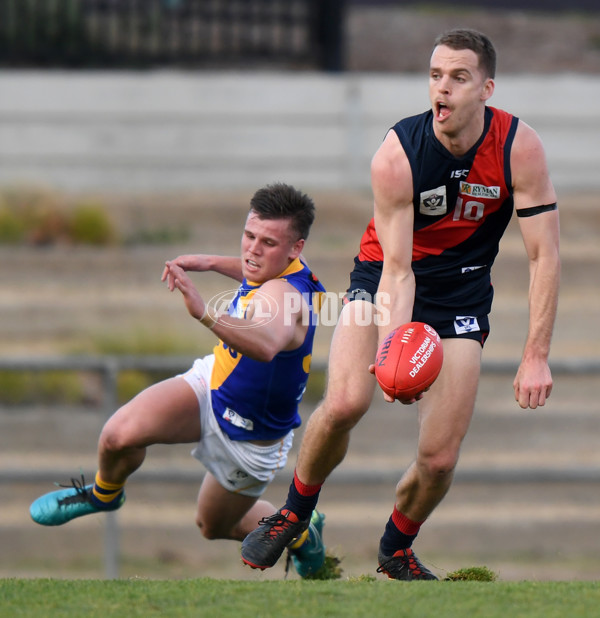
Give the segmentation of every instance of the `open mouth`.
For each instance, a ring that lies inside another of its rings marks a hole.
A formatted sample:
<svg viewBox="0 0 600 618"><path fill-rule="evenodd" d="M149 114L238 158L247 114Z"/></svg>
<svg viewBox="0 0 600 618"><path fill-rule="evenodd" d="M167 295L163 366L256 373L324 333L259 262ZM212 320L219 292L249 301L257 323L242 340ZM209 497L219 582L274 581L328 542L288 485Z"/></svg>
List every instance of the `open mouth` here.
<svg viewBox="0 0 600 618"><path fill-rule="evenodd" d="M435 106L436 110L436 120L443 120L449 116L451 112L450 108L446 104L442 102L438 101Z"/></svg>

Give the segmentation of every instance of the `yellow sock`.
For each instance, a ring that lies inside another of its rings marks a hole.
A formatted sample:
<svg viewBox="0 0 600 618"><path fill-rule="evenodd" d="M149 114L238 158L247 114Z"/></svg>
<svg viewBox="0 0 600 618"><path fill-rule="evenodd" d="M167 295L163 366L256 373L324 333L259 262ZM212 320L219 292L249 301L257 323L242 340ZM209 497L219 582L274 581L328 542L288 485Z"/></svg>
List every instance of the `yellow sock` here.
<svg viewBox="0 0 600 618"><path fill-rule="evenodd" d="M108 483L101 479L99 472L97 472L95 478L94 486L92 492L95 498L102 503L108 504L118 497L122 491L125 483L120 484Z"/></svg>
<svg viewBox="0 0 600 618"><path fill-rule="evenodd" d="M291 548L289 549L297 549L299 548L303 545L307 538L309 533L308 529L306 529L289 547Z"/></svg>

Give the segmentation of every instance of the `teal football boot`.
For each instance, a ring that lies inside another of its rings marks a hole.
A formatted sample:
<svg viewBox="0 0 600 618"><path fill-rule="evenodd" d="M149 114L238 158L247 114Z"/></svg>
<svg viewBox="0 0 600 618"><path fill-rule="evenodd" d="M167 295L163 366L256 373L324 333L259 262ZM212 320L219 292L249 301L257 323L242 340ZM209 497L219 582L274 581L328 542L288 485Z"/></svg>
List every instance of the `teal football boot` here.
<svg viewBox="0 0 600 618"><path fill-rule="evenodd" d="M125 494L124 490L113 502L104 505L94 498L92 494L93 484L86 486L82 475L81 481L77 479L71 479L73 486L48 493L35 500L30 507L31 518L38 524L46 526L56 526L64 524L73 519L86 515L99 512L113 511L121 507L125 501Z"/></svg>
<svg viewBox="0 0 600 618"><path fill-rule="evenodd" d="M288 548L292 562L298 574L303 578L314 575L325 564L325 546L322 539L322 534L324 523L325 515L319 512L315 509L312 514L308 529L308 534L306 539L302 545L296 549Z"/></svg>

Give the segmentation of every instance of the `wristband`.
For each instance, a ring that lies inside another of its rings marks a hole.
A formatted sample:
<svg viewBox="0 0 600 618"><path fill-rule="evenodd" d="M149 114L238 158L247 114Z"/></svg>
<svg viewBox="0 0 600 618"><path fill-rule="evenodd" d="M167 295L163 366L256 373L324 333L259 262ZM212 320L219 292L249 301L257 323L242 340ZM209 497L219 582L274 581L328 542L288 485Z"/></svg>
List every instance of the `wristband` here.
<svg viewBox="0 0 600 618"><path fill-rule="evenodd" d="M218 323L218 317L214 318L209 312L207 304L205 305L205 309L203 314L199 321L205 326L211 330L213 330L214 326Z"/></svg>

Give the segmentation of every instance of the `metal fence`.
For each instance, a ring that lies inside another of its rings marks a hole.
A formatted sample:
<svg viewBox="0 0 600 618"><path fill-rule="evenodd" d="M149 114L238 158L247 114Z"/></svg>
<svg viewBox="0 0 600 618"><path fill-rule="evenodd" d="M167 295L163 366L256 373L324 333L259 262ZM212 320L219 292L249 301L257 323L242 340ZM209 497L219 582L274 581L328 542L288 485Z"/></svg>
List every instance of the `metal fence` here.
<svg viewBox="0 0 600 618"><path fill-rule="evenodd" d="M123 371L134 369L143 371L170 374L178 373L190 366L192 359L188 357L124 357L103 356L93 357L0 358L0 371L31 372L57 371L94 372L101 376L104 398L100 405L107 418L117 407L117 391L119 374ZM456 483L508 483L512 484L533 483L598 483L600 479L600 468L582 466L565 468L549 466L544 468L476 469L457 471ZM118 578L120 561L118 513L107 513L105 520L104 545L104 569L106 578ZM592 359L558 359L551 364L554 376L587 376L596 382L600 371L600 358ZM337 472L332 482L343 484L397 482L397 470L365 469ZM58 471L47 468L36 472L11 470L0 471L0 484L21 483L33 483L55 479ZM145 482L192 482L197 484L199 480L197 472L192 475L180 470L142 471L136 474L136 479ZM513 374L517 368L517 362L490 360L483 362L482 374ZM327 368L324 362L314 362L312 372L322 372Z"/></svg>
<svg viewBox="0 0 600 618"><path fill-rule="evenodd" d="M0 0L0 66L11 68L38 67L91 68L151 68L164 66L225 68L250 66L318 68L328 70L340 70L344 0Z"/></svg>
<svg viewBox="0 0 600 618"><path fill-rule="evenodd" d="M346 15L354 6L379 5L413 6L415 1L401 0L0 0L0 68L45 68L49 67L91 69L178 67L193 68L306 68L337 71L344 69L344 38ZM567 7L559 0L456 0L453 6L496 10L599 11L598 0L572 0Z"/></svg>

